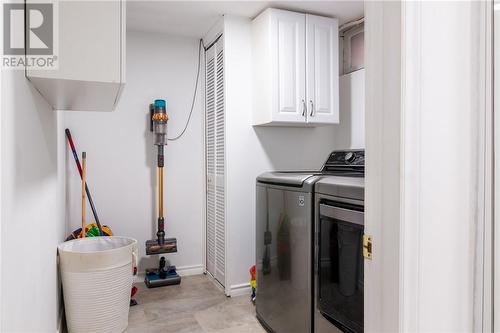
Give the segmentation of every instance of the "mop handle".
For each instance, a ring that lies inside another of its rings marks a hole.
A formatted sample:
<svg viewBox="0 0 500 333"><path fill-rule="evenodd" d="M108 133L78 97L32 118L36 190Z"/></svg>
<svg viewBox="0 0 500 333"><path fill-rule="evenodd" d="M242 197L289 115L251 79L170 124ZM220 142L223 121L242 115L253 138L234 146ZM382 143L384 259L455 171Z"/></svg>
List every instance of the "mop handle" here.
<svg viewBox="0 0 500 333"><path fill-rule="evenodd" d="M99 236L103 236L102 228L92 199L90 191L88 188L88 186L85 181L85 188L86 194L88 198L90 206L92 211L99 231ZM82 176L82 169L72 138L71 134L69 129L66 129L65 132L76 164L80 175L81 178Z"/></svg>
<svg viewBox="0 0 500 333"><path fill-rule="evenodd" d="M84 238L85 236L85 202L86 204L85 197L85 192L86 166L86 152L82 152L82 193L81 191L82 199L82 228L81 237Z"/></svg>

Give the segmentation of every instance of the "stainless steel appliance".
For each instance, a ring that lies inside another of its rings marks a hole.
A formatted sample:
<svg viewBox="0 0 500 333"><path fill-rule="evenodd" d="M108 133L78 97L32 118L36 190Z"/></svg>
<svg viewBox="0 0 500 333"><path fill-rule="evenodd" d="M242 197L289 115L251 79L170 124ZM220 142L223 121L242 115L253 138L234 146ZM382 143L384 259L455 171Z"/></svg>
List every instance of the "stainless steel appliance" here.
<svg viewBox="0 0 500 333"><path fill-rule="evenodd" d="M256 311L258 319L269 332L284 333L336 332L338 326L342 329L362 330L363 300L359 288L363 284L362 269L363 262L357 259L357 237L363 226L363 197L364 151L336 151L330 154L320 172L273 172L263 174L257 178L256 195L256 249L257 283ZM339 244L343 245L342 254L334 255ZM349 310L346 314L341 308L347 305ZM343 298L337 297L336 290L340 291Z"/></svg>
<svg viewBox="0 0 500 333"><path fill-rule="evenodd" d="M363 332L364 302L364 261L362 252L364 227L364 151L351 151L349 152L333 152L323 168L338 176L326 176L317 181L315 185L315 267L314 271L315 297L314 329L315 333L352 332Z"/></svg>
<svg viewBox="0 0 500 333"><path fill-rule="evenodd" d="M312 331L312 269L313 195L313 186L319 177L311 173L283 173L275 172L261 175L257 178L256 213L256 244L257 286L256 309L257 317L266 329L271 332L282 333L303 333Z"/></svg>

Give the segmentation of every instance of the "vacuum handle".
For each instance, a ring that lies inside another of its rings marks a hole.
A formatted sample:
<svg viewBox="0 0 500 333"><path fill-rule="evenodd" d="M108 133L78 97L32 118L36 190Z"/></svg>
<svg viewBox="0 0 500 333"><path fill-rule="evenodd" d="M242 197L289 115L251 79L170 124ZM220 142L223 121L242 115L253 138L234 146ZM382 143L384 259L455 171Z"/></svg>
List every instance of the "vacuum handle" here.
<svg viewBox="0 0 500 333"><path fill-rule="evenodd" d="M164 206L163 203L164 200L163 195L163 177L164 179L163 173L163 169L164 168L160 167L158 169L158 216L159 218L163 218L164 217L163 206Z"/></svg>

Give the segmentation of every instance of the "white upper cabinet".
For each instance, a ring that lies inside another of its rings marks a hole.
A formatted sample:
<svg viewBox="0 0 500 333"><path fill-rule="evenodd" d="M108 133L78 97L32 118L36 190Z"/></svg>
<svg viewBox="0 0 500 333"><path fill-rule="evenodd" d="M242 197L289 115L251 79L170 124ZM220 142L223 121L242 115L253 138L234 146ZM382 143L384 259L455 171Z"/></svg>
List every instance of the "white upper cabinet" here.
<svg viewBox="0 0 500 333"><path fill-rule="evenodd" d="M338 123L338 29L337 20L276 9L267 9L253 21L254 100L253 125L297 126Z"/></svg>
<svg viewBox="0 0 500 333"><path fill-rule="evenodd" d="M291 12L282 11L270 16L272 34L271 39L271 44L278 46L272 50L272 67L274 71L273 75L277 75L277 84L272 88L277 89L276 94L273 94L273 119L276 121L288 122L303 121L304 117L305 89L305 73L304 69L305 63L305 23L303 15Z"/></svg>
<svg viewBox="0 0 500 333"><path fill-rule="evenodd" d="M306 82L307 90L308 113L307 122L319 124L333 124L339 122L339 93L338 26L337 20L328 18L311 15L306 15L306 69L307 77Z"/></svg>
<svg viewBox="0 0 500 333"><path fill-rule="evenodd" d="M125 1L56 1L57 11L56 11L58 26L56 37L58 37L58 68L54 70L44 70L26 69L26 76L55 110L102 111L111 111L115 108L125 81Z"/></svg>

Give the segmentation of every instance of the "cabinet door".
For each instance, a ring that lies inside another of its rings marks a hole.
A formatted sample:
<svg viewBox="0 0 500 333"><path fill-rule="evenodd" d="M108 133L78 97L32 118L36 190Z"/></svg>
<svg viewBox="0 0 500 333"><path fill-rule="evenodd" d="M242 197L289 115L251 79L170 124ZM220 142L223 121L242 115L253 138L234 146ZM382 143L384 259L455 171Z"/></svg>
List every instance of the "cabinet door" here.
<svg viewBox="0 0 500 333"><path fill-rule="evenodd" d="M272 70L274 71L273 98L273 121L284 122L305 122L306 117L305 102L305 15L287 11L275 10L271 16L271 45L273 45L273 59Z"/></svg>
<svg viewBox="0 0 500 333"><path fill-rule="evenodd" d="M121 54L125 52L124 43L124 9L125 3L121 1L66 1L58 0L58 37L59 41L58 56L58 70L36 70L28 69L27 73L28 77L39 77L53 79L58 79L99 82L113 82L120 83L124 65Z"/></svg>
<svg viewBox="0 0 500 333"><path fill-rule="evenodd" d="M338 45L338 22L334 19L310 15L306 15L306 58L307 88L307 102L308 112L307 119L308 123L330 124L339 122L339 102Z"/></svg>
<svg viewBox="0 0 500 333"><path fill-rule="evenodd" d="M26 76L52 107L57 110L94 111L111 111L116 107L125 81L125 55L126 31L125 0L113 1L77 1L53 0L54 14L57 19L54 28L57 33L55 37L59 42L53 47L58 60L58 68L53 70L30 68L26 68Z"/></svg>

